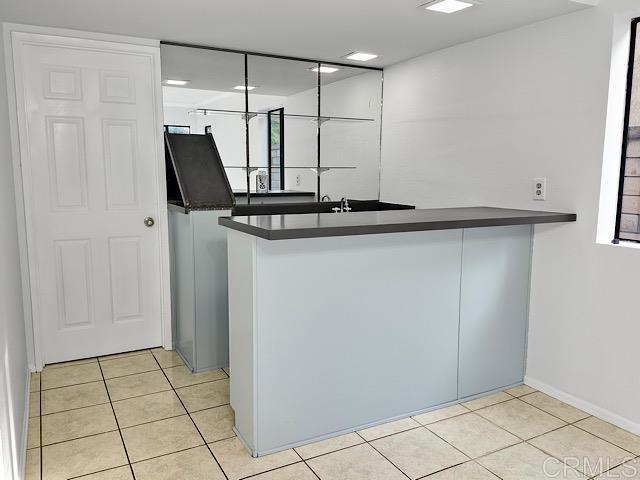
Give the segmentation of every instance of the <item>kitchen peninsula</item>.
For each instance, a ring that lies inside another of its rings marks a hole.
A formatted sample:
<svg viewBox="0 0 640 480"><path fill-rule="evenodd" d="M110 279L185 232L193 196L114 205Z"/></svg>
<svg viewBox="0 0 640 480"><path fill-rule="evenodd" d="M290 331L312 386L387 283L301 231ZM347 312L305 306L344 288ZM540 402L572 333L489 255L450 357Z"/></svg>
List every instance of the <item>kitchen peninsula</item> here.
<svg viewBox="0 0 640 480"><path fill-rule="evenodd" d="M525 360L533 224L576 221L573 214L477 207L466 208L230 217L221 217L218 224L228 227L229 309L231 387L231 405L235 412L235 431L255 457L349 432L469 399L484 393L522 383Z"/></svg>

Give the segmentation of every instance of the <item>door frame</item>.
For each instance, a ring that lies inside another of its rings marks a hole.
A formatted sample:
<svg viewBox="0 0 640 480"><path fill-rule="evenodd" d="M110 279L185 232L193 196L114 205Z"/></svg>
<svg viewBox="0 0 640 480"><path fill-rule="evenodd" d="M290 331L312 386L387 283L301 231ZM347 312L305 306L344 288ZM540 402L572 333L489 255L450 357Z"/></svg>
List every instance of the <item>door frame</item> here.
<svg viewBox="0 0 640 480"><path fill-rule="evenodd" d="M23 299L29 368L33 371L41 371L44 365L43 343L38 305L34 299L38 299L38 278L36 261L30 253L35 251L31 234L33 230L33 220L31 216L29 183L23 177L21 166L28 156L28 142L18 134L20 130L26 131L25 115L19 114L18 104L23 99L15 87L14 42L34 42L44 45L74 46L80 48L98 48L102 50L148 56L153 64L154 87L153 94L155 103L156 145L158 193L157 199L159 247L160 255L160 286L162 347L172 349L170 282L168 223L163 135L163 113L160 62L160 41L156 40L73 30L8 23L3 23L3 33L12 155L22 278Z"/></svg>

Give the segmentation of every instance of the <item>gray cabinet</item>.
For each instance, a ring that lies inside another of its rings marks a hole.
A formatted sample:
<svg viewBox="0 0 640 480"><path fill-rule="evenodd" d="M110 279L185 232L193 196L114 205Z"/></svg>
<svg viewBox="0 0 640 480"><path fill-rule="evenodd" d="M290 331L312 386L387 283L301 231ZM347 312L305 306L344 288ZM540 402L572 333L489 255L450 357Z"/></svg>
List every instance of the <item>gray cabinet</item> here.
<svg viewBox="0 0 640 480"><path fill-rule="evenodd" d="M460 310L459 383L459 398L465 398L516 383L522 382L524 374L530 271L531 225L465 229L463 245Z"/></svg>
<svg viewBox="0 0 640 480"><path fill-rule="evenodd" d="M196 372L214 368L228 367L229 348L228 343L227 259L227 248L226 231L217 225L218 216L231 214L229 210L193 211L185 214L183 209L169 205L169 214L171 262L171 288L174 341L175 347L191 370Z"/></svg>

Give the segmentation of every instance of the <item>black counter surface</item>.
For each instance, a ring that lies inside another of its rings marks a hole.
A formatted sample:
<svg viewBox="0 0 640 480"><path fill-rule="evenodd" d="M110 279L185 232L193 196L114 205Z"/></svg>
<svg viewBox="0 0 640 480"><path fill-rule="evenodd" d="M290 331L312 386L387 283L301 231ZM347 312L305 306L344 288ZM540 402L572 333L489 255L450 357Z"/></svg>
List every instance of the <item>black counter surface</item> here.
<svg viewBox="0 0 640 480"><path fill-rule="evenodd" d="M461 208L402 210L369 211L342 213L324 213L220 217L218 221L223 226L269 240L292 239L389 233L434 230L486 227L513 225L571 222L576 221L576 214L486 207L467 207Z"/></svg>

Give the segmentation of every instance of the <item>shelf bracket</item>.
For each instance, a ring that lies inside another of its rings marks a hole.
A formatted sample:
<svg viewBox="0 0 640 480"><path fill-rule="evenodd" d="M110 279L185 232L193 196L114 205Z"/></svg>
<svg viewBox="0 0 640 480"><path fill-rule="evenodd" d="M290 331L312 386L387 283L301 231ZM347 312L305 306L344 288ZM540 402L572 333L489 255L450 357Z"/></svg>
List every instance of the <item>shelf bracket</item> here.
<svg viewBox="0 0 640 480"><path fill-rule="evenodd" d="M242 118L243 120L247 120L248 119L249 121L258 115L256 114L258 113L251 113L251 112L247 114L242 114Z"/></svg>
<svg viewBox="0 0 640 480"><path fill-rule="evenodd" d="M325 123L331 120L330 118L326 117L322 117L318 118L315 118L311 119L311 122L317 125L321 126Z"/></svg>

